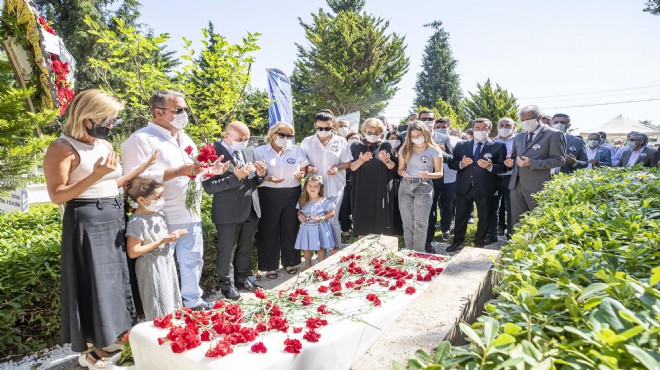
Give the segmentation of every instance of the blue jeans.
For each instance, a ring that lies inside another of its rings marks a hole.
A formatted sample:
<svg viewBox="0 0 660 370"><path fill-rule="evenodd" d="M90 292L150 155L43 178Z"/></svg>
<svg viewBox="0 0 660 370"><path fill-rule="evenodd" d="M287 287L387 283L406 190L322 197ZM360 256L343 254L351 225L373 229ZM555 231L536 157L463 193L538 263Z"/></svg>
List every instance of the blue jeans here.
<svg viewBox="0 0 660 370"><path fill-rule="evenodd" d="M419 181L419 179L402 179L399 188L399 205L401 216L403 223L405 248L409 249L413 249L418 252L425 252L426 239L429 215L432 206L433 192L433 185L431 180L427 180Z"/></svg>
<svg viewBox="0 0 660 370"><path fill-rule="evenodd" d="M188 229L188 234L176 241L175 247L176 257L180 270L181 290L184 306L189 307L194 307L198 306L203 302L202 297L203 291L199 285L202 272L203 262L203 248L204 250L201 221L196 223L176 224L168 224L168 230L171 232L180 229Z"/></svg>

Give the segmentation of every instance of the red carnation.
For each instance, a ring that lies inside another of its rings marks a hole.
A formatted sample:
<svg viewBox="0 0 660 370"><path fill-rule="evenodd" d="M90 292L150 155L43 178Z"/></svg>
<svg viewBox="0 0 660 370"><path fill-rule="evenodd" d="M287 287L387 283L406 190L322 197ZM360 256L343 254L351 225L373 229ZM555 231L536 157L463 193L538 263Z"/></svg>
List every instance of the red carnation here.
<svg viewBox="0 0 660 370"><path fill-rule="evenodd" d="M256 289L254 293L256 297L262 299L266 299L266 297L264 291L261 289Z"/></svg>
<svg viewBox="0 0 660 370"><path fill-rule="evenodd" d="M312 330L307 331L303 336L303 338L309 342L318 342L321 336L319 333L312 329Z"/></svg>
<svg viewBox="0 0 660 370"><path fill-rule="evenodd" d="M300 341L296 339L286 339L284 342L285 346L284 351L288 353L299 354L302 347L302 345Z"/></svg>
<svg viewBox="0 0 660 370"><path fill-rule="evenodd" d="M381 304L381 302L379 298L376 294L371 293L369 294L368 294L366 298L367 300L372 302L374 306L380 306Z"/></svg>
<svg viewBox="0 0 660 370"><path fill-rule="evenodd" d="M326 293L328 292L328 288L329 287L325 286L322 285L318 287L318 292L322 293Z"/></svg>
<svg viewBox="0 0 660 370"><path fill-rule="evenodd" d="M330 314L331 312L331 311L326 305L322 305L317 308L317 312L321 313L322 314Z"/></svg>
<svg viewBox="0 0 660 370"><path fill-rule="evenodd" d="M257 342L251 346L251 351L255 353L265 353L267 352L267 348L265 346L262 342Z"/></svg>
<svg viewBox="0 0 660 370"><path fill-rule="evenodd" d="M188 146L183 150L189 155L191 155L193 151L193 147L189 145L190 146Z"/></svg>
<svg viewBox="0 0 660 370"><path fill-rule="evenodd" d="M314 299L310 296L304 296L302 300L302 305L304 306L308 306L312 304L313 300Z"/></svg>
<svg viewBox="0 0 660 370"><path fill-rule="evenodd" d="M155 326L164 329L171 326L172 314L169 314L164 317L158 317L154 318L153 322Z"/></svg>
<svg viewBox="0 0 660 370"><path fill-rule="evenodd" d="M413 286L409 286L405 289L405 293L411 295L415 293L416 291L416 290Z"/></svg>
<svg viewBox="0 0 660 370"><path fill-rule="evenodd" d="M297 334L302 332L303 330L303 328L301 327L294 327L293 330L294 333Z"/></svg>
<svg viewBox="0 0 660 370"><path fill-rule="evenodd" d="M232 349L231 344L224 340L219 342L218 342L216 346L208 350L205 355L207 357L223 357L233 352L233 347Z"/></svg>
<svg viewBox="0 0 660 370"><path fill-rule="evenodd" d="M208 144L201 148L199 153L197 157L197 161L201 163L205 163L208 164L212 163L218 159L218 156L213 146L213 145Z"/></svg>

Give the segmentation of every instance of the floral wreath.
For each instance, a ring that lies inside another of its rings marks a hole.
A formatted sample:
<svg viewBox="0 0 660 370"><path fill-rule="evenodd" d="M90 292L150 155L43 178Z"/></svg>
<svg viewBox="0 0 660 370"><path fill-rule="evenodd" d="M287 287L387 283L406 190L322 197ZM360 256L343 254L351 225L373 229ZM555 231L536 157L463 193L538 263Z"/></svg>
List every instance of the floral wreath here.
<svg viewBox="0 0 660 370"><path fill-rule="evenodd" d="M65 113L67 106L75 98L74 87L74 79L75 61L66 49L62 41L44 17L39 16L35 7L28 0L4 0L0 28L0 37L14 67L18 70L27 69L31 70L31 83L36 89L34 100L40 101L40 108L45 109L53 109L58 108L61 116Z"/></svg>

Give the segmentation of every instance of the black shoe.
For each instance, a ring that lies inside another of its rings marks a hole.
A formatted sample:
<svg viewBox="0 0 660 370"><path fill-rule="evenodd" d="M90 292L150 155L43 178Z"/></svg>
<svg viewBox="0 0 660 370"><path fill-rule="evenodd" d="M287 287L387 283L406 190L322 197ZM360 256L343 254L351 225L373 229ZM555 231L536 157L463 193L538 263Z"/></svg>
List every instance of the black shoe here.
<svg viewBox="0 0 660 370"><path fill-rule="evenodd" d="M483 244L481 245L487 245L498 242L499 241L497 237L492 236L488 236L483 240Z"/></svg>
<svg viewBox="0 0 660 370"><path fill-rule="evenodd" d="M221 291L224 297L227 299L236 301L240 299L241 297L237 289L233 286L232 286L228 289L222 289Z"/></svg>
<svg viewBox="0 0 660 370"><path fill-rule="evenodd" d="M244 289L248 291L253 292L260 288L262 288L248 278L241 286Z"/></svg>
<svg viewBox="0 0 660 370"><path fill-rule="evenodd" d="M459 250L463 248L463 244L460 242L453 242L446 250L446 252L454 252Z"/></svg>
<svg viewBox="0 0 660 370"><path fill-rule="evenodd" d="M447 240L451 239L451 236L449 231L444 231L443 230L442 235L443 240Z"/></svg>
<svg viewBox="0 0 660 370"><path fill-rule="evenodd" d="M435 251L432 245L430 244L429 244L425 246L425 252L427 253L434 254L435 252Z"/></svg>
<svg viewBox="0 0 660 370"><path fill-rule="evenodd" d="M498 228L498 230L497 235L500 236L504 236L506 231L506 228Z"/></svg>
<svg viewBox="0 0 660 370"><path fill-rule="evenodd" d="M203 302L199 305L191 308L192 311L199 311L206 310L210 310L214 308L214 302L202 301Z"/></svg>

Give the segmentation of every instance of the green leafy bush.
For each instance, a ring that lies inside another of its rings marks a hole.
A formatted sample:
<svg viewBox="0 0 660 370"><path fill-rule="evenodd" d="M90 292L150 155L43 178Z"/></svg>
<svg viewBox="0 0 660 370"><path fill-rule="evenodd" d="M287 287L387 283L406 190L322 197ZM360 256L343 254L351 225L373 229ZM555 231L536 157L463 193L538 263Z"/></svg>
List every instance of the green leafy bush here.
<svg viewBox="0 0 660 370"><path fill-rule="evenodd" d="M660 302L658 258L660 254L660 169L626 168L579 172L570 176L561 176L550 182L538 196L539 206L524 219L520 228L508 245L503 248L496 269L501 278L497 297L485 306L487 314L471 326L460 324L471 344L446 351L448 343L444 342L434 358L420 351L418 358L408 360L409 369L442 369L447 368L486 369L516 368L521 369L660 369ZM404 368L399 363L394 368Z"/></svg>
<svg viewBox="0 0 660 370"><path fill-rule="evenodd" d="M53 205L39 205L31 207L28 213L14 212L0 214L0 280L0 344L0 358L10 354L31 352L55 344L59 336L60 322L59 318L60 296L60 257L61 221L57 207Z"/></svg>

